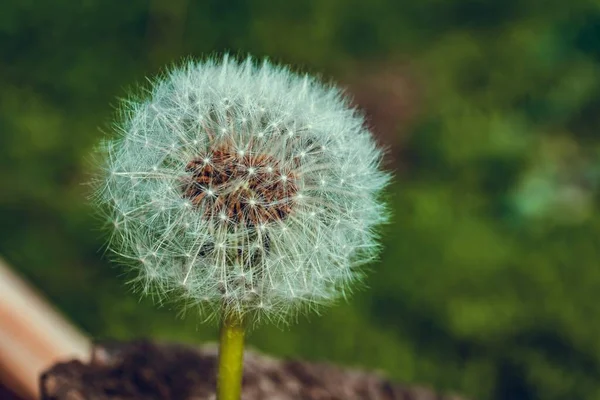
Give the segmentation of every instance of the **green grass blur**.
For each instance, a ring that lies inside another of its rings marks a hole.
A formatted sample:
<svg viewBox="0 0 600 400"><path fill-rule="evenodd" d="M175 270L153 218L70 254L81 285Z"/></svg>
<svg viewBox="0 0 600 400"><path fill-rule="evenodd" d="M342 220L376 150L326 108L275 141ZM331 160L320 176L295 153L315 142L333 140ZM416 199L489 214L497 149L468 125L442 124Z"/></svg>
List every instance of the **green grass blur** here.
<svg viewBox="0 0 600 400"><path fill-rule="evenodd" d="M388 196L395 218L385 229L382 261L371 266L366 290L320 316L310 315L284 331L265 325L250 335L250 344L272 355L320 360L380 370L397 380L425 385L483 400L600 399L600 3L596 0L419 0L196 1L4 0L0 6L0 254L41 289L70 319L95 338L130 338L142 336L196 343L217 339L217 330L190 313L181 319L173 306L158 307L130 292L120 269L102 254L103 235L87 201L93 147L108 128L117 102L135 84L184 56L195 56L224 51L270 57L343 83L369 116L372 125L390 151L388 166L397 172Z"/></svg>

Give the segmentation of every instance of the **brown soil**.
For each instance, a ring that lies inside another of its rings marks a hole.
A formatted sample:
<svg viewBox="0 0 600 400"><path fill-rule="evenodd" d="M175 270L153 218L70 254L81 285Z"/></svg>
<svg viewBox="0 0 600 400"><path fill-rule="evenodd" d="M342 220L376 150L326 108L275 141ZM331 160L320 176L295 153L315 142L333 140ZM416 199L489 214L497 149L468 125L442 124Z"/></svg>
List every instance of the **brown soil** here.
<svg viewBox="0 0 600 400"><path fill-rule="evenodd" d="M195 400L214 399L216 355L216 347L204 347L200 349L172 344L156 344L146 341L97 345L90 364L74 361L55 365L41 376L41 400L126 400L140 399ZM454 396L439 396L426 389L405 387L388 381L378 375L326 365L296 361L282 361L247 351L245 357L242 400L290 400L294 399L319 400L361 400L365 399L390 400L461 400Z"/></svg>
<svg viewBox="0 0 600 400"><path fill-rule="evenodd" d="M19 397L13 392L6 387L0 382L0 399L5 400L24 400L20 397Z"/></svg>

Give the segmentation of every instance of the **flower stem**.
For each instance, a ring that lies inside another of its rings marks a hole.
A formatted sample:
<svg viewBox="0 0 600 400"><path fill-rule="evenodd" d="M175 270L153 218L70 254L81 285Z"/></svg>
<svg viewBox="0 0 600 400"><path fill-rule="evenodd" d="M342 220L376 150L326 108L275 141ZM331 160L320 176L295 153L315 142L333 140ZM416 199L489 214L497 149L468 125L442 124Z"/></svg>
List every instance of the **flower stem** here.
<svg viewBox="0 0 600 400"><path fill-rule="evenodd" d="M240 400L243 369L243 362L244 340L245 333L242 319L238 314L233 313L224 318L221 328L219 354L219 360L217 382L217 400Z"/></svg>

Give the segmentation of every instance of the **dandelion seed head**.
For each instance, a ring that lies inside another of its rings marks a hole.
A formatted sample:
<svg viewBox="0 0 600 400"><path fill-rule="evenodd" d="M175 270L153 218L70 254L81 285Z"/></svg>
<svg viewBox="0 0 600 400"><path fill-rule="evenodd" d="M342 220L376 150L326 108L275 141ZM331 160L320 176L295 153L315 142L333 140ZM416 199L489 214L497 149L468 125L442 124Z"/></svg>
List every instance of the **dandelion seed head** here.
<svg viewBox="0 0 600 400"><path fill-rule="evenodd" d="M288 316L330 304L347 293L353 284L363 277L360 266L375 258L378 248L375 227L386 221L386 211L379 194L388 182L390 175L380 169L381 154L363 120L338 89L266 61L259 64L250 59L240 62L226 57L198 62L189 62L154 80L146 97L124 101L116 127L117 137L106 141L101 147L105 162L102 175L98 180L96 197L114 226L108 248L129 261L139 276L134 280L146 292L165 298L177 293L189 304L201 306L210 314L225 309L248 315L254 323L263 318L272 321L286 321Z"/></svg>

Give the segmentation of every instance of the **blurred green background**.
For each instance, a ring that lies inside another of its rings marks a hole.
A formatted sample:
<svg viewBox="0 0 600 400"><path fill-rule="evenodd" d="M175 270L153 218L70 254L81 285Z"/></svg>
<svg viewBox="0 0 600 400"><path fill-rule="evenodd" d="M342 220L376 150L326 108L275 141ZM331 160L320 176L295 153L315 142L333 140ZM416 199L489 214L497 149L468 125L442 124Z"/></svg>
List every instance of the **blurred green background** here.
<svg viewBox="0 0 600 400"><path fill-rule="evenodd" d="M184 56L199 56L223 51L269 57L341 83L367 115L380 141L389 148L388 166L397 175L388 195L395 218L384 230L382 261L372 265L366 289L320 316L312 315L283 331L264 325L248 339L258 349L278 356L322 360L382 371L394 379L467 395L473 399L516 400L600 399L600 122L600 3L596 0L419 0L197 1L3 0L0 11L0 254L44 292L59 308L92 337L125 339L142 336L197 343L216 339L217 329L191 314L180 318L171 306L158 308L130 291L120 268L102 256L104 236L88 202L92 149L109 125L117 102L132 86Z"/></svg>

